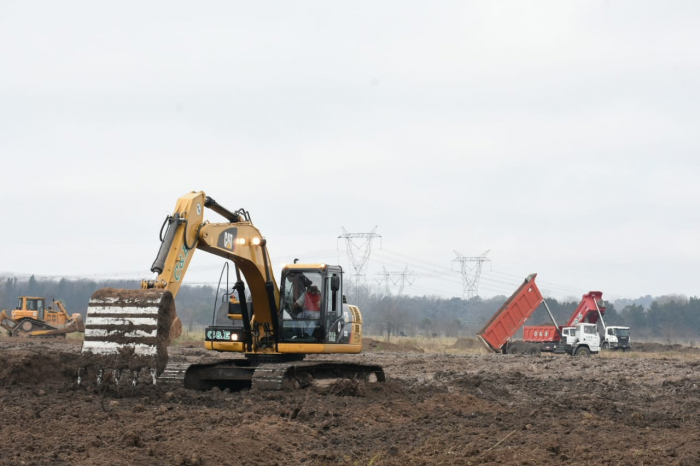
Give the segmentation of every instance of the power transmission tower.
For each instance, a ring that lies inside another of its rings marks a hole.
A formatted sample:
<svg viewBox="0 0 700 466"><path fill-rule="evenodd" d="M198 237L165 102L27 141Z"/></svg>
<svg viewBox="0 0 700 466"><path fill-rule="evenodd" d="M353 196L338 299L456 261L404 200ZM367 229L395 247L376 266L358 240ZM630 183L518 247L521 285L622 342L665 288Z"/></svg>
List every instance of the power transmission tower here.
<svg viewBox="0 0 700 466"><path fill-rule="evenodd" d="M408 266L402 271L388 271L383 266L383 271L375 274L383 278L376 281L380 284L384 283L386 295L389 299L387 305L381 308L379 318L383 320L383 328L382 333L386 329L386 340L389 341L392 333L396 336L399 332L402 326L402 320L400 319L399 300L407 282L410 286L415 280L418 275L414 272L409 272ZM392 284L399 287L396 295L392 297L391 286Z"/></svg>
<svg viewBox="0 0 700 466"><path fill-rule="evenodd" d="M469 257L463 255L456 251L454 251L457 256L453 261L459 263L463 286L462 299L470 299L478 295L478 287L483 263L491 260L486 257L490 250L486 250L481 256Z"/></svg>
<svg viewBox="0 0 700 466"><path fill-rule="evenodd" d="M373 240L377 238L381 239L381 235L376 234L377 226L370 232L366 233L349 233L343 226L343 234L337 237L346 241L346 248L348 259L353 270L353 272L350 277L354 285L355 304L359 304L361 288L367 288L366 279L366 271L372 248Z"/></svg>
<svg viewBox="0 0 700 466"><path fill-rule="evenodd" d="M388 297L392 296L391 285L398 286L397 298L401 297L406 284L412 285L418 275L416 272L409 272L408 266L402 271L387 271L385 267L383 267L383 271L376 274L383 278L376 283L382 284L383 283L385 287L385 292Z"/></svg>

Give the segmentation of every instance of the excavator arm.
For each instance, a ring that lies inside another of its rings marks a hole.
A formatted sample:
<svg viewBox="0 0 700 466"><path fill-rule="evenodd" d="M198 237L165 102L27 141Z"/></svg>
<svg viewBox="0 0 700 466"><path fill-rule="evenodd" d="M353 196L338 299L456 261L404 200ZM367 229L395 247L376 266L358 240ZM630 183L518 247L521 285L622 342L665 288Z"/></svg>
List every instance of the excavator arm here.
<svg viewBox="0 0 700 466"><path fill-rule="evenodd" d="M279 302L279 290L273 276L265 239L251 221L246 211L232 213L201 192L186 195L179 199L175 209L175 213L166 219L167 229L156 259L151 270L159 275L155 280L143 280L142 289L164 289L176 296L182 283L195 250L199 249L232 261L245 278L250 288L251 296L256 305L256 320L262 324L272 324L277 321L277 311L275 303ZM209 208L227 218L228 223L210 223L203 220L203 206ZM267 289L272 283L272 295Z"/></svg>
<svg viewBox="0 0 700 466"><path fill-rule="evenodd" d="M159 275L154 279L142 281L141 290L117 290L109 288L96 291L89 303L83 352L106 356L105 365L137 371L145 366L152 369L155 376L163 370L167 361L167 344L180 335L182 327L174 307L174 299L182 284L195 250L199 249L232 261L236 267L237 279L236 287L241 301L246 303L241 273L250 287L251 298L255 304L255 316L245 314L245 323L254 326L265 338L266 342L277 342L279 289L274 279L265 240L258 229L253 225L247 212L240 210L232 213L201 192L192 192L178 199L174 212L167 217L161 229L161 245L151 270ZM212 209L229 221L222 223L210 223L204 220L204 208Z"/></svg>

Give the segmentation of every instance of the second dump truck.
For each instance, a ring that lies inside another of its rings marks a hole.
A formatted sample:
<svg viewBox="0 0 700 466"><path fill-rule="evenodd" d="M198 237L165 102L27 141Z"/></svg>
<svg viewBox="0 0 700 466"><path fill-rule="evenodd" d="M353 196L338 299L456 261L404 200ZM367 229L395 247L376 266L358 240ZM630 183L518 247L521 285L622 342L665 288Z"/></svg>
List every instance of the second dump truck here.
<svg viewBox="0 0 700 466"><path fill-rule="evenodd" d="M539 354L543 351L580 356L585 356L598 353L600 349L600 339L597 328L597 324L577 321L573 326L562 329L557 325L552 314L535 282L536 274L530 274L520 286L505 302L477 335L480 341L491 351L511 354L518 354L523 353L533 355ZM554 325L547 326L548 332L555 334L546 336L548 341L511 341L512 337L541 304L543 303Z"/></svg>

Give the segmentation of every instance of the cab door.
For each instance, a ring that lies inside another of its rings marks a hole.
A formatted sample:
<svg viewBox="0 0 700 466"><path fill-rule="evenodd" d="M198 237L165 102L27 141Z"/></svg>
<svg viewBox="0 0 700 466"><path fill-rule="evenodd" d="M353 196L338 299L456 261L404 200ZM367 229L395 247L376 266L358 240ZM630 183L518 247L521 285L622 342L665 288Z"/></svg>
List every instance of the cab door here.
<svg viewBox="0 0 700 466"><path fill-rule="evenodd" d="M329 268L325 279L324 292L324 309L325 313L324 320L324 326L325 334L324 343L331 344L339 343L342 337L344 323L342 300L342 270L339 268Z"/></svg>

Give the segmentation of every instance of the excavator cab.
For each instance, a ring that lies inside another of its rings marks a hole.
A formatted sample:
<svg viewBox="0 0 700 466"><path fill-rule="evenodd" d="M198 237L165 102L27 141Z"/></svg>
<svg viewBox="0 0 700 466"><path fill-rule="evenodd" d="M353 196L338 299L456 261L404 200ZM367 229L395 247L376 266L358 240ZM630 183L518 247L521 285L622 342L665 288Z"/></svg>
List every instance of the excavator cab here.
<svg viewBox="0 0 700 466"><path fill-rule="evenodd" d="M328 344L349 343L352 332L352 323L357 323L353 317L360 313L352 313L347 304L343 305L342 294L342 267L323 264L294 264L283 267L281 282L278 329L280 329L278 344ZM255 315L251 304L239 299L233 293L228 300L224 300L218 308L212 325L205 329L205 339L207 348L222 351L240 350L245 351L255 332L245 324ZM354 330L359 331L357 325Z"/></svg>
<svg viewBox="0 0 700 466"><path fill-rule="evenodd" d="M301 343L336 343L336 334L334 325L342 316L342 306L341 279L342 269L338 266L328 266L321 264L308 266L295 264L285 267L282 276L282 286L280 291L281 311L280 319L281 335L280 342Z"/></svg>

